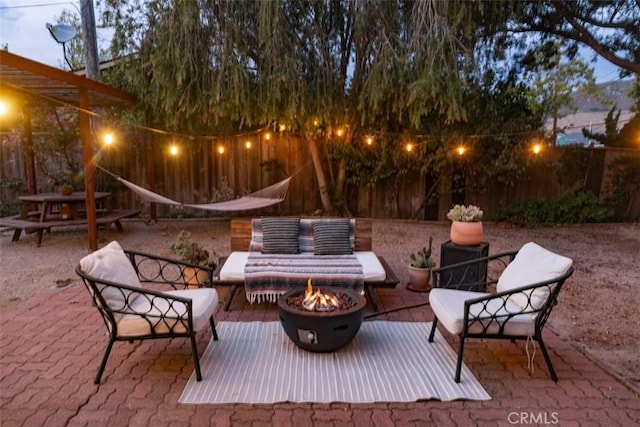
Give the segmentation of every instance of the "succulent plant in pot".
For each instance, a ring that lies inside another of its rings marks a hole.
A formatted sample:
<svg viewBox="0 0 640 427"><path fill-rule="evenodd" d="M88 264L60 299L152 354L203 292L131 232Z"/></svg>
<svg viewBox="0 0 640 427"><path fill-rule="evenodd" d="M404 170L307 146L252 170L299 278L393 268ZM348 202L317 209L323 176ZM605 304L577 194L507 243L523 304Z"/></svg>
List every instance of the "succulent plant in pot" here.
<svg viewBox="0 0 640 427"><path fill-rule="evenodd" d="M431 269L436 265L435 261L431 259L432 253L433 236L429 237L428 246L424 246L422 249L415 253L410 254L411 263L408 268L409 278L409 283L407 286L408 289L421 292L425 292L430 290L430 285Z"/></svg>
<svg viewBox="0 0 640 427"><path fill-rule="evenodd" d="M452 221L467 222L476 222L481 220L483 216L483 211L478 207L474 205L468 205L468 206L456 204L450 210L447 214L447 218Z"/></svg>
<svg viewBox="0 0 640 427"><path fill-rule="evenodd" d="M452 221L450 235L451 241L455 244L467 246L479 245L483 240L484 236L483 227L481 220L483 216L483 212L479 207L472 205L456 205L448 212L447 217Z"/></svg>

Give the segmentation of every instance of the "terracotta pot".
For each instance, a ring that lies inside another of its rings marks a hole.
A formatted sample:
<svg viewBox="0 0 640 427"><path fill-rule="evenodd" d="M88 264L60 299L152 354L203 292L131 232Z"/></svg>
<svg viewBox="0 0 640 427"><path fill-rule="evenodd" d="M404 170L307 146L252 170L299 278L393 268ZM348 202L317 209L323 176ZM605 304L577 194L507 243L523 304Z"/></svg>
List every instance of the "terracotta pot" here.
<svg viewBox="0 0 640 427"><path fill-rule="evenodd" d="M183 273L183 277L189 288L197 288L201 285L205 284L208 277L208 272L205 270L189 267L185 267Z"/></svg>
<svg viewBox="0 0 640 427"><path fill-rule="evenodd" d="M483 240L483 226L481 221L467 222L453 221L451 225L450 235L451 241L455 244L467 246L479 245Z"/></svg>
<svg viewBox="0 0 640 427"><path fill-rule="evenodd" d="M61 186L59 190L62 195L71 195L73 192L73 188L69 186Z"/></svg>
<svg viewBox="0 0 640 427"><path fill-rule="evenodd" d="M420 268L409 265L408 267L409 279L409 283L407 287L411 290L418 291L427 291L431 289L430 283L431 273L431 268Z"/></svg>

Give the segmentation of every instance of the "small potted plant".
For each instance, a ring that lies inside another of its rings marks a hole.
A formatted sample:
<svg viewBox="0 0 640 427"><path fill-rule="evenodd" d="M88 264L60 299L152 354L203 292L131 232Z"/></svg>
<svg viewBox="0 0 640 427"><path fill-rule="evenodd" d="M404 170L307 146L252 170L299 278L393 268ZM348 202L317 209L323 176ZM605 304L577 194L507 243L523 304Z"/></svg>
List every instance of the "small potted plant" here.
<svg viewBox="0 0 640 427"><path fill-rule="evenodd" d="M450 233L451 241L455 244L467 246L479 245L483 240L483 226L481 220L483 216L483 212L479 207L472 205L467 206L455 204L447 214L447 218L452 221Z"/></svg>
<svg viewBox="0 0 640 427"><path fill-rule="evenodd" d="M433 237L430 237L428 243L428 248L426 246L416 253L410 254L411 263L408 268L409 276L409 283L407 286L408 289L420 292L425 292L430 290L430 285L431 269L437 264L431 259L432 249Z"/></svg>
<svg viewBox="0 0 640 427"><path fill-rule="evenodd" d="M211 260L211 256L210 252L197 243L191 240L191 233L183 229L178 235L174 244L171 245L170 250L176 255L180 257L183 261L194 265L215 267L215 263ZM186 283L197 286L206 282L208 273L206 270L190 267L185 267L183 271L183 277Z"/></svg>

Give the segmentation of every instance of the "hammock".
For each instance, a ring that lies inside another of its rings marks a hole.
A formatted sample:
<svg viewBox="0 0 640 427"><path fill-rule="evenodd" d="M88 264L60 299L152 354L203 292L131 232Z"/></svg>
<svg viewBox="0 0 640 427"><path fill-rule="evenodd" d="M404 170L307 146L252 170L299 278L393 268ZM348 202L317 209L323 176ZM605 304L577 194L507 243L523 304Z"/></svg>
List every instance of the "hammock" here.
<svg viewBox="0 0 640 427"><path fill-rule="evenodd" d="M236 199L217 203L199 204L184 204L162 196L126 180L114 174L99 166L97 167L113 177L142 198L143 200L154 203L174 205L207 210L222 211L237 211L257 209L269 206L283 201L287 194L289 183L292 177L290 177L255 192Z"/></svg>

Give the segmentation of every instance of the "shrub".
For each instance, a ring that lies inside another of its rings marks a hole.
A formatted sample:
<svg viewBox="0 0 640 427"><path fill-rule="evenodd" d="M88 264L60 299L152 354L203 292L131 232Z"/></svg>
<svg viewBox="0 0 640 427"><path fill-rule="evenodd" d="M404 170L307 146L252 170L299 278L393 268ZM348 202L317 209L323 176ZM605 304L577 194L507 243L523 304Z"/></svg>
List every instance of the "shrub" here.
<svg viewBox="0 0 640 427"><path fill-rule="evenodd" d="M506 221L520 226L533 227L563 223L591 223L608 222L614 220L614 214L612 210L602 204L594 194L576 187L550 200L528 200L509 204L500 208L492 218L495 221Z"/></svg>

